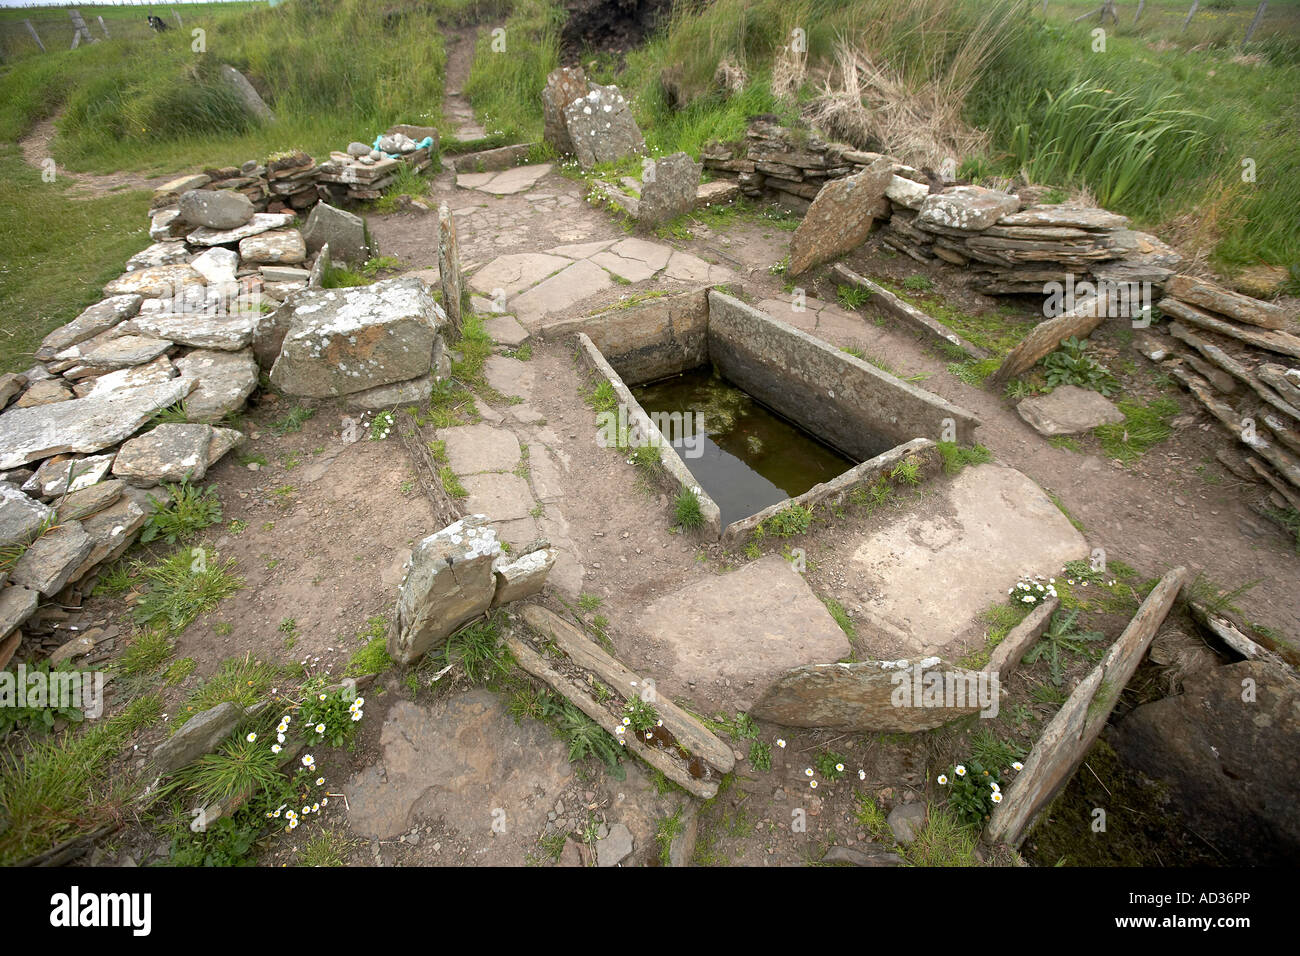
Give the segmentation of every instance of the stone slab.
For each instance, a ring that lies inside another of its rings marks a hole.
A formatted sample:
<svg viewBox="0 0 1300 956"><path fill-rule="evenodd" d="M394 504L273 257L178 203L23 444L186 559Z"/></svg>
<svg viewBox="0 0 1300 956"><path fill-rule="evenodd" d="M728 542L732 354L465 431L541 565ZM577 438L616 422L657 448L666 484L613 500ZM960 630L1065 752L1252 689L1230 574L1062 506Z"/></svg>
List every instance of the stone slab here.
<svg viewBox="0 0 1300 956"><path fill-rule="evenodd" d="M780 555L769 555L740 569L696 583L655 600L641 613L636 626L663 651L666 669L659 684L671 695L681 693L696 699L706 698L729 711L748 710L772 683L796 666L837 661L852 653L847 638L800 575Z"/></svg>
<svg viewBox="0 0 1300 956"><path fill-rule="evenodd" d="M1017 405L1017 411L1023 419L1042 435L1047 436L1076 434L1088 431L1102 424L1124 421L1124 416L1114 404L1097 392L1073 385L1057 386L1048 394L1026 398Z"/></svg>
<svg viewBox="0 0 1300 956"><path fill-rule="evenodd" d="M968 467L944 486L933 489L909 517L869 535L853 553L851 567L860 581L862 613L872 627L898 642L904 656L941 656L983 633L982 614L992 604L1006 601L1007 591L1023 575L1055 575L1067 562L1089 556L1088 543L1037 484L1017 470L994 463Z"/></svg>
<svg viewBox="0 0 1300 956"><path fill-rule="evenodd" d="M519 461L521 452L518 440L510 430L479 423L440 430L438 438L445 441L448 461L454 472L459 475L468 475L480 472L507 472L515 468ZM488 512L492 518L499 516Z"/></svg>
<svg viewBox="0 0 1300 956"><path fill-rule="evenodd" d="M0 470L6 470L56 454L97 452L130 436L160 409L183 399L194 386L194 381L178 378L156 384L114 392L102 398L85 398L32 408L11 408L0 416Z"/></svg>

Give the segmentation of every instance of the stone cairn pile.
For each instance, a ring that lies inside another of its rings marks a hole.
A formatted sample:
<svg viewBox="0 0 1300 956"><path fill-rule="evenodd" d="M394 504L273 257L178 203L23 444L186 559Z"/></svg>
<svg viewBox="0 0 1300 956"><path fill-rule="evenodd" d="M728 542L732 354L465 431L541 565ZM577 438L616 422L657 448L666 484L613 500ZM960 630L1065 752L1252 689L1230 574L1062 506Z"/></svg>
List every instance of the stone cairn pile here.
<svg viewBox="0 0 1300 956"><path fill-rule="evenodd" d="M807 130L787 128L761 117L751 122L742 143L711 143L702 153L703 166L721 176L734 177L742 193L752 198L769 197L804 215L828 182L861 174L880 160L888 160L893 176L872 212L873 219L885 222L881 242L925 264L938 259L973 270L975 288L988 294L1041 293L1046 282L1097 280L1162 282L1176 272L1182 260L1175 251L1150 235L1129 230L1127 218L1104 210L1045 204L1026 206L1022 196L971 185L941 183L938 178L879 153L856 150L844 144L829 143Z"/></svg>
<svg viewBox="0 0 1300 956"><path fill-rule="evenodd" d="M1141 351L1179 380L1233 440L1216 455L1223 465L1243 480L1263 483L1267 504L1256 504L1256 510L1274 520L1300 512L1300 367L1300 337L1287 330L1292 325L1279 307L1221 287L1197 276L1177 275L1164 284L1164 295L1156 306L1170 322L1157 328L1166 334L1141 336L1136 343Z"/></svg>
<svg viewBox="0 0 1300 956"><path fill-rule="evenodd" d="M150 228L155 243L128 261L125 273L104 287L105 298L44 338L28 371L0 375L0 668L14 656L26 633L33 641L22 659L36 660L55 647L54 661L85 656L89 664L107 655L112 629L74 636L62 624L93 587L99 567L121 555L137 539L155 506L149 498L168 499L159 485L202 480L216 462L243 442L242 433L221 423L242 409L264 373L286 395L339 399L356 408L377 409L422 399L451 368L442 335L447 318L422 279L406 276L356 288L328 289L321 286L331 255L356 263L372 255L361 218L318 201L301 232L292 213L259 212L248 185L197 189L212 182L206 175L168 184L160 189Z"/></svg>
<svg viewBox="0 0 1300 956"><path fill-rule="evenodd" d="M331 151L329 161L321 164L318 179L334 202L378 199L386 188L394 183L403 166L410 166L417 173L427 170L438 150L439 136L437 128L399 124L380 137L375 148L360 142L351 142L345 152ZM427 139L431 140L430 144L419 146Z"/></svg>

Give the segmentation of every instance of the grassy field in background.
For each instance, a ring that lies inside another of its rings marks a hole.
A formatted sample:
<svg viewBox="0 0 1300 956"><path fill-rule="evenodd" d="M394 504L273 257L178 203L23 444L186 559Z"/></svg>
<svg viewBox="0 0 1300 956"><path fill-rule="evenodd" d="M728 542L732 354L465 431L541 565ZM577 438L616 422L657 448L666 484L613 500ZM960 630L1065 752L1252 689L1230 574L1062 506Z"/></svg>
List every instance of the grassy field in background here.
<svg viewBox="0 0 1300 956"><path fill-rule="evenodd" d="M33 365L32 353L44 335L102 297L102 287L121 273L125 260L148 244L148 193L120 193L91 201L67 198L67 182L44 183L38 171L25 164L16 146L0 145L0 317L0 372L20 371Z"/></svg>
<svg viewBox="0 0 1300 956"><path fill-rule="evenodd" d="M1239 47L1255 4L1209 0L1184 33L1185 0L1149 0L1137 27L1131 23L1136 3L1120 2L1121 27L1108 30L1106 52L1092 51L1092 23L1069 23L1095 0L1049 2L1045 20L1035 0L717 0L680 10L662 32L624 57L584 53L592 76L626 90L653 152L699 151L708 140L737 138L753 113L774 112L789 117L814 106L842 39L894 72L905 95L956 89L962 101L952 116L988 131L988 147L957 157L972 177L1025 174L1041 184L1086 189L1101 202L1162 236L1213 250L1212 263L1225 270L1262 263L1288 266L1300 260L1300 219L1294 211L1300 152L1300 0L1274 0L1250 48ZM278 6L206 4L178 7L186 27L159 34L135 31L77 50L22 57L0 66L0 142L15 143L43 119L59 116L52 152L60 164L77 171L174 174L300 148L319 156L401 121L445 126L442 110L446 31L465 24L505 25L506 50L494 53L490 31L483 29L465 90L495 142L540 139L540 89L559 60L563 12L553 0L288 0ZM69 319L146 239L142 199L123 196L74 201L34 180L14 149L4 150L0 213L4 236L0 299L5 311L4 364L17 367L42 329ZM274 125L252 124L216 75L223 62L246 72L280 118ZM750 85L729 99L712 90L713 71L724 55L746 66ZM791 86L783 50L795 26L807 31L807 68ZM2 24L67 15L64 8L0 10ZM108 18L142 17L142 7L92 8ZM193 27L206 30L206 52L191 50ZM1256 182L1242 182L1242 160L1254 163Z"/></svg>

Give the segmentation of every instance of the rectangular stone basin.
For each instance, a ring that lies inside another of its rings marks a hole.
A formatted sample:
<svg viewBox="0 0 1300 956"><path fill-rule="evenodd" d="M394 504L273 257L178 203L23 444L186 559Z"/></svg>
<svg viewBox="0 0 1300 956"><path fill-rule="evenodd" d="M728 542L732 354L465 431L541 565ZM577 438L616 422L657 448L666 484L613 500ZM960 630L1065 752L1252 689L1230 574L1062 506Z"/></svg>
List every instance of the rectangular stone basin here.
<svg viewBox="0 0 1300 956"><path fill-rule="evenodd" d="M626 422L660 447L665 471L682 487L697 488L707 535L733 545L765 518L792 505L808 506L873 481L912 451L942 440L971 444L978 421L971 413L775 318L718 289L711 288L658 298L561 323L547 332L576 334L581 356L593 372L611 383ZM848 460L845 472L804 492L723 524L719 508L630 389L702 367L709 366L725 381Z"/></svg>

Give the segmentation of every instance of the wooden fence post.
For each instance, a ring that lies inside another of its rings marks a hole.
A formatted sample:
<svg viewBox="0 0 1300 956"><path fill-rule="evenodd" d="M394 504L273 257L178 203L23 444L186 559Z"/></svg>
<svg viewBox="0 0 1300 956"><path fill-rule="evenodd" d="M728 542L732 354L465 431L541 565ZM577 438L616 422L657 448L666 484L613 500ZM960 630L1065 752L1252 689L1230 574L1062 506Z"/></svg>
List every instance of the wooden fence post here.
<svg viewBox="0 0 1300 956"><path fill-rule="evenodd" d="M1261 0L1254 16L1248 28L1243 41L1243 45L1250 42L1256 29L1264 14L1267 6L1267 0Z"/></svg>
<svg viewBox="0 0 1300 956"><path fill-rule="evenodd" d="M42 53L47 52L46 49L30 19L24 19L24 23L32 37L40 49Z"/></svg>

